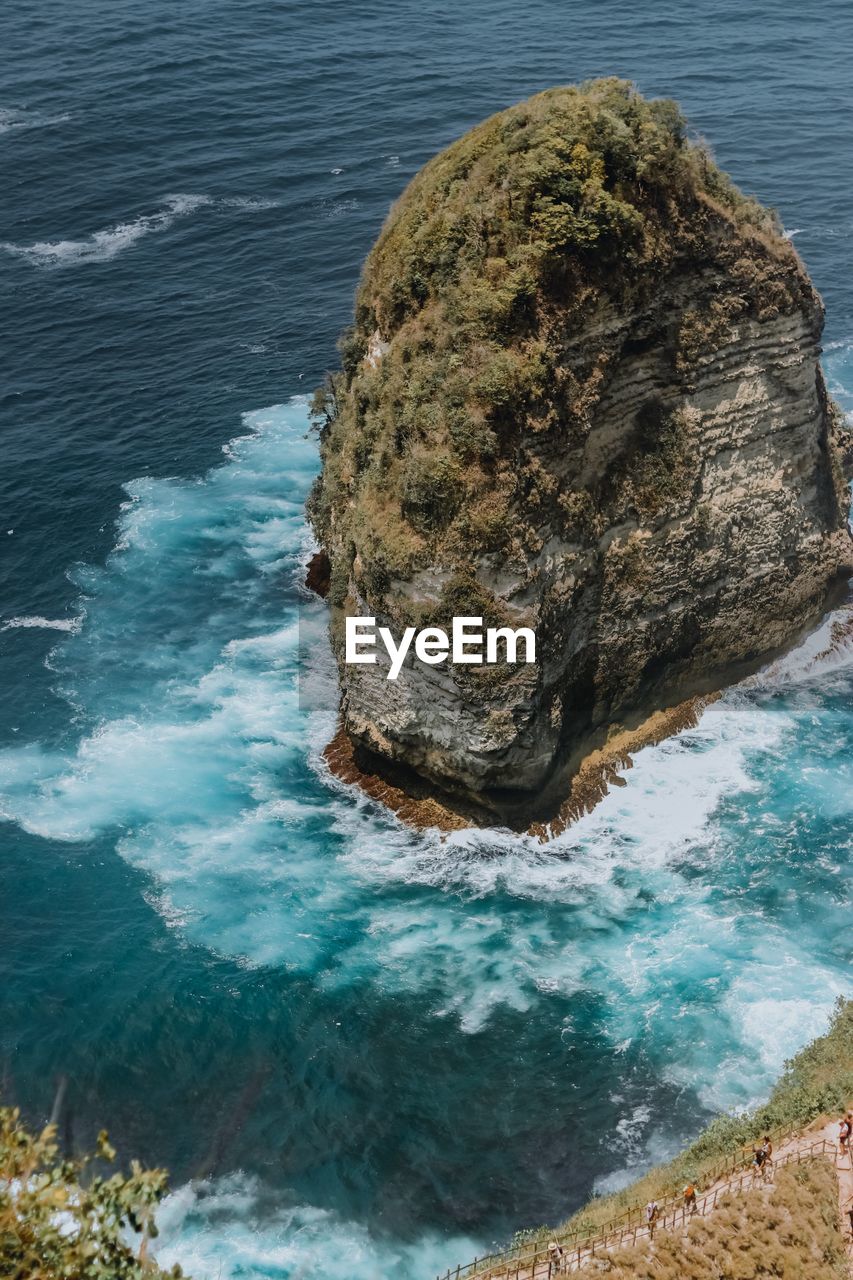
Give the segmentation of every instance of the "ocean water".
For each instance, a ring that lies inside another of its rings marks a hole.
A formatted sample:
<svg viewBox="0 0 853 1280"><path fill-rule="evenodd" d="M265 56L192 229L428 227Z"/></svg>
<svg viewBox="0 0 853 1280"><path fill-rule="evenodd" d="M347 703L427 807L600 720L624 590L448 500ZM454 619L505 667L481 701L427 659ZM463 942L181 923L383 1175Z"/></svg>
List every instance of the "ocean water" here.
<svg viewBox="0 0 853 1280"><path fill-rule="evenodd" d="M61 1075L68 1077L65 1140L82 1147L104 1123L122 1150L171 1167L174 1192L162 1209L159 1257L203 1280L293 1280L335 1273L356 1280L418 1280L481 1251L517 1228L555 1219L675 1148L715 1113L764 1098L784 1059L824 1026L836 995L851 992L853 646L831 643L831 619L802 647L710 708L696 728L639 755L622 788L549 846L496 831L416 835L327 776L320 754L334 727L336 692L322 606L300 588L310 541L301 509L318 462L304 397L335 359L334 339L349 317L358 268L391 202L420 163L481 117L548 85L613 72L678 99L736 181L778 208L827 303L825 366L832 391L853 411L853 284L851 272L853 118L847 105L853 14L845 2L661 5L643 10L622 0L359 7L342 3L92 0L70 8L24 0L2 16L0 284L8 367L2 383L0 671L0 1076L4 1096L43 1120Z"/></svg>

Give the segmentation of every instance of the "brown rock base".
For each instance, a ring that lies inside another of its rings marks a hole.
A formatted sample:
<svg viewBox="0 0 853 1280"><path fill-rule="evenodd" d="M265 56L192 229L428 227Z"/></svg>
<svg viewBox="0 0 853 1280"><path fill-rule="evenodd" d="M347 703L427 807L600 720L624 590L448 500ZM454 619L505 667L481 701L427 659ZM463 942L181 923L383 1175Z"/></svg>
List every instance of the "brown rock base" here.
<svg viewBox="0 0 853 1280"><path fill-rule="evenodd" d="M329 557L323 549L314 554L308 562L304 586L324 599L327 597L330 588L331 566Z"/></svg>
<svg viewBox="0 0 853 1280"><path fill-rule="evenodd" d="M633 766L632 754L697 724L705 708L722 695L715 693L699 697L692 697L671 708L655 712L634 729L616 728L604 745L592 751L582 761L571 780L569 793L555 818L546 823L533 823L525 831L544 843L559 835L586 813L591 812L612 786L625 786L625 780L618 771ZM357 760L354 745L340 726L323 754L331 772L341 781L358 786L364 794L386 807L402 821L416 829L436 828L443 833L486 825L489 820L458 807L456 800L436 793L414 796Z"/></svg>

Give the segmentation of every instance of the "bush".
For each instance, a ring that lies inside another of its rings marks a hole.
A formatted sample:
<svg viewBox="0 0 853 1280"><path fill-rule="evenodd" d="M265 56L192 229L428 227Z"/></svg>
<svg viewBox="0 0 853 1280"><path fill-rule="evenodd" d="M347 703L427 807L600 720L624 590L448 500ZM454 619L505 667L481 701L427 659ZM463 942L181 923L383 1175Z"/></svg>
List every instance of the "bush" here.
<svg viewBox="0 0 853 1280"><path fill-rule="evenodd" d="M451 457L445 456L418 455L411 459L405 473L402 507L404 515L418 532L426 533L443 528L450 524L462 500L463 488L459 467Z"/></svg>
<svg viewBox="0 0 853 1280"><path fill-rule="evenodd" d="M596 410L624 337L610 335L609 315L642 316L686 276L695 279L686 303L644 337L667 364L674 388L687 387L696 361L726 338L734 318L796 308L812 296L793 249L780 235L770 214L742 195L688 134L674 102L645 100L626 81L608 79L546 91L485 121L426 164L396 203L365 265L356 301L355 326L342 340L343 371L328 380L313 408L321 429L323 475L308 512L334 563L337 547L353 544L364 564L376 553L387 566L475 571L478 559L499 550L528 560L549 536L569 528L573 537L632 517L658 521L685 490L688 468L675 438L648 446L648 465L637 466L637 484L603 491L598 478L577 473ZM592 512L560 497L589 489ZM480 513L463 528L453 516L476 505Z"/></svg>
<svg viewBox="0 0 853 1280"><path fill-rule="evenodd" d="M100 1162L112 1163L116 1158L104 1131L99 1136L95 1154L81 1159L65 1160L59 1152L53 1125L34 1135L21 1122L19 1111L0 1107L0 1275L29 1280L152 1280L165 1274L143 1257L146 1242L157 1235L153 1212L166 1192L166 1173L161 1170L144 1170L134 1160L129 1176L117 1172L107 1178L93 1171ZM141 1248L132 1249L125 1237L130 1232L140 1237ZM168 1274L178 1278L182 1272L176 1267Z"/></svg>

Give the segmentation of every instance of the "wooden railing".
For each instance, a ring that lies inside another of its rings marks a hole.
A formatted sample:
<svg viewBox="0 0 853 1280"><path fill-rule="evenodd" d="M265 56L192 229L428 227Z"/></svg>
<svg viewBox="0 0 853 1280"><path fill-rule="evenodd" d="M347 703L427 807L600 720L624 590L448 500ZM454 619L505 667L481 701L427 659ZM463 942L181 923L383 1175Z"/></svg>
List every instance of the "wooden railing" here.
<svg viewBox="0 0 853 1280"><path fill-rule="evenodd" d="M643 1205L636 1204L603 1225L583 1230L556 1232L533 1243L525 1242L450 1270L435 1280L545 1280L579 1270L595 1257L613 1248L635 1243L651 1234ZM743 1152L703 1171L701 1181L713 1189L697 1197L694 1208L687 1207L682 1195L672 1195L660 1203L654 1231L671 1230L687 1224L691 1218L712 1212L721 1197L733 1189L740 1193L744 1188L762 1184L773 1172L766 1173L755 1166L751 1147L747 1155ZM837 1153L837 1145L829 1139L819 1138L807 1146L781 1152L773 1158L772 1169ZM790 1130L773 1134L774 1148L780 1147L799 1131ZM554 1241L562 1247L563 1257L556 1261L549 1253L549 1244Z"/></svg>

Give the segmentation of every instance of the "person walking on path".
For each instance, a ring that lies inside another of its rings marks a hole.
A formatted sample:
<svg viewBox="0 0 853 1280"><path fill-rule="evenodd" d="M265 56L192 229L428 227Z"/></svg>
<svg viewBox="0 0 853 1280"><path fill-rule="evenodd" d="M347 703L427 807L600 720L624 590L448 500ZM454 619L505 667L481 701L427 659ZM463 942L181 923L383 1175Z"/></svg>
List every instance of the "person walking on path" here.
<svg viewBox="0 0 853 1280"><path fill-rule="evenodd" d="M559 1275L563 1269L564 1251L558 1242L552 1239L548 1246L549 1274Z"/></svg>
<svg viewBox="0 0 853 1280"><path fill-rule="evenodd" d="M683 1195L685 1212L690 1214L691 1216L697 1212L697 1195L695 1187L692 1182L685 1186Z"/></svg>
<svg viewBox="0 0 853 1280"><path fill-rule="evenodd" d="M851 1137L853 1137L853 1114L848 1112L841 1120L839 1126L839 1153L842 1158L851 1151Z"/></svg>
<svg viewBox="0 0 853 1280"><path fill-rule="evenodd" d="M653 1240L659 1214L659 1207L656 1201L652 1200L646 1205L646 1218L649 1231L649 1238Z"/></svg>

